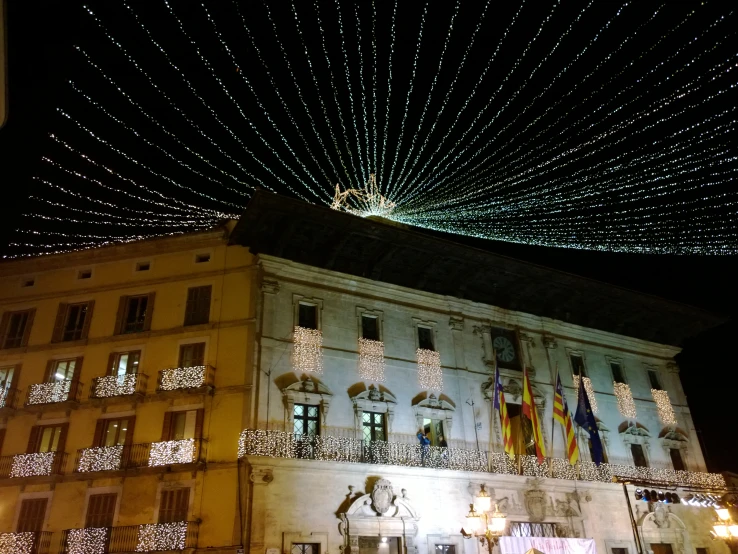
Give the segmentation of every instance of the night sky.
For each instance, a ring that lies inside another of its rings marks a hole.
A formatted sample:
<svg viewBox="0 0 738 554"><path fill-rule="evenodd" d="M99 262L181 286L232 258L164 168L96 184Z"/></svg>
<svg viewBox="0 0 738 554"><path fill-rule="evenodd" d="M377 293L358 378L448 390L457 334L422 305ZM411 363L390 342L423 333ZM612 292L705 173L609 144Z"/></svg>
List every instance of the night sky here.
<svg viewBox="0 0 738 554"><path fill-rule="evenodd" d="M521 14L504 41L489 75L445 145L459 150L472 139L461 132L483 108L503 76L516 69L491 113L512 101L489 132L501 133L480 156L527 144L518 157L553 148L551 156L633 120L645 110L663 108L611 137L618 145L603 150L591 147L582 158L540 177L529 173L522 184L506 185L512 208L508 216L477 212L504 197L488 186L490 175L470 176L466 189L476 210L464 211L464 203L429 184L415 189L423 210L432 215L429 226L527 242L590 244L658 249L662 245L717 245L737 249L733 178L738 150L734 127L737 75L720 65L738 54L735 19L724 2L671 3L650 20L661 4L646 2L628 6L616 17L620 3L563 2L536 39L538 29L553 5L496 3L485 20L444 109L441 101L452 83L477 22L482 19L483 2L464 2L454 20L453 39L443 51L454 3L428 7L417 65L413 66L423 2L401 2L396 13L396 40L392 42L390 21L394 3L376 3L376 59L386 61L393 43L394 63L370 65L372 11L362 2L358 31L353 4L341 1L355 103L332 80L321 48L318 12L327 38L334 79L345 74L341 51L335 46L337 2L298 3L296 9L307 48L315 54L311 74L289 2L269 2L284 56L262 3L205 2L238 63L232 61L198 2L171 2L178 18L211 66L203 65L162 1L130 2L130 11L119 1L87 3L108 31L153 80L159 91L122 54L78 1L8 1L10 118L0 135L4 189L19 196L5 199L7 216L2 221L4 253L14 255L45 251L40 246L100 242L106 237L126 237L207 227L221 214L239 215L254 185L315 201L332 197L331 183L352 184L351 164L382 143L381 130L387 125L387 161L394 155L409 86L413 83L403 155L420 120L429 92L433 92L421 130L427 132L438 114L438 128L449 128L478 79L485 62L519 9ZM734 256L597 252L465 237L456 239L475 246L733 316L738 305ZM738 380L732 348L738 326L733 321L687 342L679 361L695 423L703 438L710 471L737 470L731 430L738 422L733 404ZM611 174L625 182L650 169L638 156L658 154L661 147L675 149L660 179L674 194L633 199L631 191L645 190L643 185L611 193L604 188ZM374 77L378 85L376 140L364 141L360 99L359 61L369 97ZM547 183L587 174L603 188L589 205L575 199L577 186L546 192ZM593 129L558 145L557 131L587 115L587 124L599 121L595 107L622 108ZM293 125L243 33L242 14L295 121ZM684 134L685 139L706 131L705 138L677 151L679 142L657 142L692 125L700 128ZM544 199L562 195L561 211L525 206L539 189ZM200 102L154 46L147 29L197 90ZM131 181L125 183L49 137L49 133ZM233 95L260 134L255 134L212 76L213 72ZM333 148L330 125L341 140L339 112L344 115L350 139ZM75 121L142 163L133 163L90 136ZM613 22L570 68L568 64L611 18ZM631 168L617 172L591 169L617 159ZM668 99L694 81L699 89L673 102ZM141 108L131 105L100 72L112 78ZM653 82L637 82L661 63L664 69ZM518 162L512 157L499 159L499 175ZM588 217L582 227L564 227L561 220ZM534 129L552 128L545 134L515 135L529 125ZM286 160L290 154L294 151L293 175L271 150ZM354 148L352 121L358 121L358 142L370 148ZM243 79L245 75L263 104L259 107ZM550 54L571 23L582 13L581 19ZM392 103L384 103L387 82L392 82ZM644 221L623 219L638 213L650 214ZM611 66L594 71L612 52ZM433 84L441 54L445 65ZM181 108L195 125L190 124L172 106ZM535 37L531 50L521 59L520 54ZM446 213L432 206L448 201ZM31 235L15 229L57 234ZM317 136L331 153L330 164ZM389 162L380 167L380 175L389 173ZM623 77L608 83L625 66ZM420 156L418 168L431 158ZM586 86L572 87L586 78Z"/></svg>

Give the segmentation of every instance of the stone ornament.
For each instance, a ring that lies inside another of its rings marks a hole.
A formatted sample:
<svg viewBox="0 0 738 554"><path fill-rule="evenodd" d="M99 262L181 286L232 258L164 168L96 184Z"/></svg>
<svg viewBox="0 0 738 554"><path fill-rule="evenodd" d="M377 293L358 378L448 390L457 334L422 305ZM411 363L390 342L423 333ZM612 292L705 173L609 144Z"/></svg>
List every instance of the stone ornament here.
<svg viewBox="0 0 738 554"><path fill-rule="evenodd" d="M375 485L371 495L371 497L374 509L380 514L384 514L388 511L392 504L393 496L392 487L390 481L385 479L380 479Z"/></svg>

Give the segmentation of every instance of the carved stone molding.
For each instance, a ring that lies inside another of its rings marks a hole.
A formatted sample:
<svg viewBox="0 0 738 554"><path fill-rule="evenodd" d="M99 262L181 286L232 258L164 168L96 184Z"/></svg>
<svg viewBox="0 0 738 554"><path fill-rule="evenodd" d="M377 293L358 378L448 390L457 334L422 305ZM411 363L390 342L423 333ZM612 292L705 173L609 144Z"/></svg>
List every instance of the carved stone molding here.
<svg viewBox="0 0 738 554"><path fill-rule="evenodd" d="M278 281L269 279L264 279L261 284L261 288L263 292L270 294L277 294L280 289L280 285Z"/></svg>
<svg viewBox="0 0 738 554"><path fill-rule="evenodd" d="M666 364L666 371L669 373L673 374L677 374L680 372L680 368L676 362L671 361Z"/></svg>
<svg viewBox="0 0 738 554"><path fill-rule="evenodd" d="M363 412L367 411L387 414L386 415L387 433L392 433L392 425L397 401L393 394L386 390L377 389L372 384L368 389L360 392L352 397L352 401L354 406L357 436L361 436L363 420Z"/></svg>
<svg viewBox="0 0 738 554"><path fill-rule="evenodd" d="M558 344L555 337L548 335L543 335L542 340L542 341L544 348L549 349L556 349L558 346Z"/></svg>
<svg viewBox="0 0 738 554"><path fill-rule="evenodd" d="M274 480L273 471L271 468L254 469L249 476L249 480L256 485L267 485Z"/></svg>
<svg viewBox="0 0 738 554"><path fill-rule="evenodd" d="M464 327L464 318L456 316L451 316L449 320L449 327L454 331L463 331Z"/></svg>
<svg viewBox="0 0 738 554"><path fill-rule="evenodd" d="M437 398L434 394L430 394L425 398L416 403L413 408L418 428L423 428L423 419L432 419L443 420L445 434L450 437L453 424L453 416L456 408L449 402L445 400Z"/></svg>
<svg viewBox="0 0 738 554"><path fill-rule="evenodd" d="M301 380L282 389L282 393L286 411L287 429L293 429L294 423L294 403L300 403L319 406L321 414L320 423L323 428L327 425L327 416L333 394L324 384L313 377L305 377Z"/></svg>

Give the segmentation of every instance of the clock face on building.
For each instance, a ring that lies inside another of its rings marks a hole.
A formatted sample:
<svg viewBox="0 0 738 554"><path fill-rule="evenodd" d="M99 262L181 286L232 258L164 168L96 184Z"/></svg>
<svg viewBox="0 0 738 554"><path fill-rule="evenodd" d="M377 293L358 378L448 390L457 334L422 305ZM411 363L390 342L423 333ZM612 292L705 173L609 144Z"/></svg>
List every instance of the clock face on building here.
<svg viewBox="0 0 738 554"><path fill-rule="evenodd" d="M515 349L511 341L507 338L503 336L497 336L493 338L493 346L496 352L498 360L502 362L512 362L515 358Z"/></svg>

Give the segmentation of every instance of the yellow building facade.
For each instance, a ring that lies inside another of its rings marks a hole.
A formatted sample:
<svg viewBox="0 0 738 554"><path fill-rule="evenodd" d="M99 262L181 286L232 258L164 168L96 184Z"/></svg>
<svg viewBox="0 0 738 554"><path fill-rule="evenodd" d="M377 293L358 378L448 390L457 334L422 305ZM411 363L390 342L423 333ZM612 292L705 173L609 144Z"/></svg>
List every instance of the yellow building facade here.
<svg viewBox="0 0 738 554"><path fill-rule="evenodd" d="M4 262L0 270L0 553L70 552L83 553L197 549L232 552L242 543L242 515L237 457L238 434L250 423L257 301L255 260L245 247L227 245L234 221L213 230L76 252Z"/></svg>

